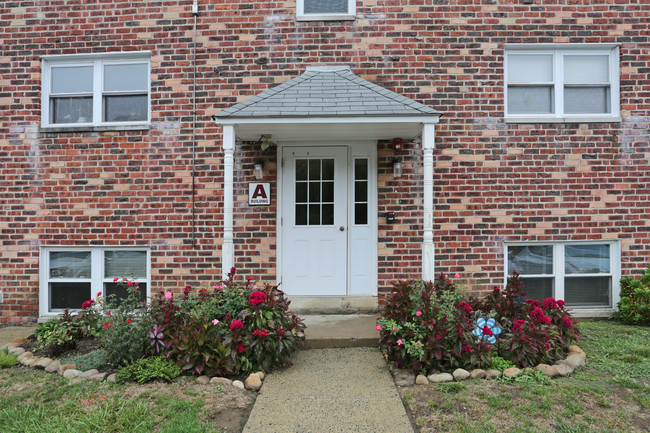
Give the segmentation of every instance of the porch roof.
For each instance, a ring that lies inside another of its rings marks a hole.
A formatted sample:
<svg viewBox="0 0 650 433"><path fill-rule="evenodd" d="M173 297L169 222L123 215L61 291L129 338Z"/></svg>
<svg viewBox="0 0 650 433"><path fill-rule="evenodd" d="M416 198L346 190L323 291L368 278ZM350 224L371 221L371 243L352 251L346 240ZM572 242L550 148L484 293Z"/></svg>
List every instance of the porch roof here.
<svg viewBox="0 0 650 433"><path fill-rule="evenodd" d="M423 104L408 98L358 77L346 66L312 66L298 77L221 111L214 117L218 124L236 126L236 135L242 139L256 140L261 133L273 134L274 139L301 139L308 133L311 137L322 132L326 138L372 138L376 139L398 137L411 138L420 134L424 123L437 123L440 112Z"/></svg>

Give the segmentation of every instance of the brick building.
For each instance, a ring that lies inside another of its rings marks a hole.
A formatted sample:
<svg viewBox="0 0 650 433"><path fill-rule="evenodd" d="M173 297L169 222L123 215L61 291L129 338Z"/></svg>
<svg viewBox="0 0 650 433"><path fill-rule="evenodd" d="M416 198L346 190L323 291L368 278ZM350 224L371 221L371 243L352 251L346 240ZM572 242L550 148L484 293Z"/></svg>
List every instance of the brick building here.
<svg viewBox="0 0 650 433"><path fill-rule="evenodd" d="M644 1L531 1L331 0L245 1L199 0L194 14L192 0L160 1L80 0L16 1L0 4L0 101L2 109L0 136L0 292L0 324L32 321L59 313L65 307L77 308L95 292L118 293L112 278L123 275L137 277L148 293L216 282L230 266L260 282L281 282L296 304L317 309L352 310L374 309L396 278L431 278L434 272L459 273L459 283L475 293L503 284L508 272L519 270L532 297L556 296L587 315L611 311L619 298L618 278L640 271L650 260L649 228L650 12Z"/></svg>

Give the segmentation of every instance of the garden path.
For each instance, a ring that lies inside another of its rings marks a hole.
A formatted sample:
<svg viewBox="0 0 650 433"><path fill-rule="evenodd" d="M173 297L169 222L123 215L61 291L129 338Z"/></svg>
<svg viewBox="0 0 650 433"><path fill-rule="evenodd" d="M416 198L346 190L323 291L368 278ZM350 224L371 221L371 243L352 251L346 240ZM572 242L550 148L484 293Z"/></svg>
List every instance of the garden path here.
<svg viewBox="0 0 650 433"><path fill-rule="evenodd" d="M6 326L0 328L0 346L4 345L14 338L18 337L27 338L34 333L35 326Z"/></svg>
<svg viewBox="0 0 650 433"><path fill-rule="evenodd" d="M413 433L412 427L382 355L376 347L312 349L299 352L294 356L294 366L271 374L266 378L244 429L242 433L303 433L316 432L321 433L336 432Z"/></svg>

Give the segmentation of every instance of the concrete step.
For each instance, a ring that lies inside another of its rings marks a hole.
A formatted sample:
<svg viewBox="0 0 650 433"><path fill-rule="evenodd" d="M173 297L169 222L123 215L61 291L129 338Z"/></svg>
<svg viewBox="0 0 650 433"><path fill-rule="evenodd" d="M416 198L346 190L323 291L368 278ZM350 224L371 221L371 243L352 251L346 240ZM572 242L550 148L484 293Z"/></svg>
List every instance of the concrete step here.
<svg viewBox="0 0 650 433"><path fill-rule="evenodd" d="M332 348L359 347L377 347L380 333L375 329L378 314L330 314L328 315L301 315L307 327L305 332L306 338L306 342L305 347L309 349Z"/></svg>

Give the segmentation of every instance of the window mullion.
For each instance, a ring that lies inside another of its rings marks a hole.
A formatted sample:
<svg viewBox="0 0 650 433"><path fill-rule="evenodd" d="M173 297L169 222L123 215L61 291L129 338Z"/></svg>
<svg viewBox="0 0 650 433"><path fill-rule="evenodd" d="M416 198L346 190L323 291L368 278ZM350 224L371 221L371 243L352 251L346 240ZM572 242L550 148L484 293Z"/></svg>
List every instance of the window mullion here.
<svg viewBox="0 0 650 433"><path fill-rule="evenodd" d="M92 63L94 64L93 77L93 125L100 125L103 121L102 106L103 76L103 63L99 59Z"/></svg>
<svg viewBox="0 0 650 433"><path fill-rule="evenodd" d="M103 292L103 250L95 248L92 251L91 278L92 276L91 291L91 298L92 300L97 292Z"/></svg>
<svg viewBox="0 0 650 433"><path fill-rule="evenodd" d="M554 247L554 262L555 284L554 298L564 300L565 298L565 289L564 285L565 279L565 252L563 244L556 244Z"/></svg>
<svg viewBox="0 0 650 433"><path fill-rule="evenodd" d="M563 57L563 53L564 52L560 51L555 53L553 57L554 67L554 80L555 86L554 91L555 99L554 103L555 107L555 115L558 117L564 117L564 78Z"/></svg>

